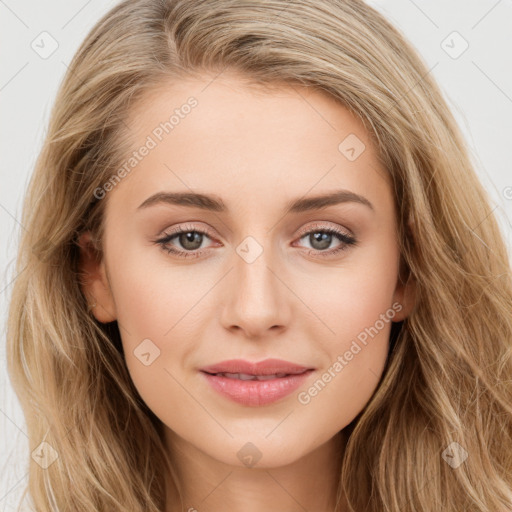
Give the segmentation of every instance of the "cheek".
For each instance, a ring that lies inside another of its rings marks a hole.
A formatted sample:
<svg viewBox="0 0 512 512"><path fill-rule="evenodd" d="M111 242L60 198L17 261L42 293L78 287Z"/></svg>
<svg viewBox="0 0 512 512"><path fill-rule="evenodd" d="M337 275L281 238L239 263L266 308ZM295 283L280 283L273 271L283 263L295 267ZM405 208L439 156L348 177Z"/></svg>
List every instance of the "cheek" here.
<svg viewBox="0 0 512 512"><path fill-rule="evenodd" d="M187 326L194 315L194 309L189 310L197 300L198 290L194 293L190 291L190 284L180 279L177 272L168 272L165 276L165 266L158 268L152 266L144 267L134 258L124 260L118 274L119 278L113 285L119 324L126 365L133 383L144 402L164 423L171 424L191 410L193 404L187 400L187 394L184 390L191 386L177 370L187 361L187 354L193 353L197 337L191 332L187 334Z"/></svg>
<svg viewBox="0 0 512 512"><path fill-rule="evenodd" d="M398 252L395 246L376 241L374 244L356 251L332 273L329 280L323 280L323 289L317 288L311 297L312 305L326 323L334 332L333 336L338 340L347 340L356 336L366 328L374 325L392 306L397 277Z"/></svg>
<svg viewBox="0 0 512 512"><path fill-rule="evenodd" d="M320 337L310 333L310 337L317 340L317 349L323 352L322 364L313 380L297 395L297 401L303 408L305 416L323 423L325 431L333 433L349 424L361 411L371 398L382 376L389 349L389 338L393 317L395 312L389 303L389 294L378 295L372 287L373 296L365 293L339 294L337 307L331 304L326 321L335 333Z"/></svg>
<svg viewBox="0 0 512 512"><path fill-rule="evenodd" d="M362 409L371 397L382 375L389 348L389 338L392 322L399 306L393 307L393 297L397 276L396 265L398 254L393 247L384 247L376 244L374 250L361 251L357 259L346 260L346 265L337 269L326 288L315 290L308 303L323 321L325 335L319 337L318 330L309 332L309 337L316 340L325 357L317 379L298 398L301 404L315 410L315 414L334 426L350 422Z"/></svg>
<svg viewBox="0 0 512 512"><path fill-rule="evenodd" d="M190 270L184 270L166 259L166 253L157 246L142 246L139 240L140 248L131 250L127 249L118 260L112 285L119 322L124 325L126 338L135 342L142 336L166 341L172 334L172 330L178 329L186 322L190 313L194 316L194 311L187 313L208 289L206 285L201 286L201 280L190 280Z"/></svg>
<svg viewBox="0 0 512 512"><path fill-rule="evenodd" d="M174 396L182 396L183 391L171 375L175 375L181 383L182 379L176 373L176 369L188 364L190 355L194 353L200 340L197 332L199 323L204 313L204 299L211 287L211 276L199 276L191 280L191 270L184 271L178 267L166 262L165 253L160 254L158 247L150 248L146 247L139 250L124 250L118 257L115 272L111 272L111 281L126 364L135 385L148 405L152 404L158 409L159 401L165 399L165 407L170 406ZM159 255L155 264L155 251Z"/></svg>

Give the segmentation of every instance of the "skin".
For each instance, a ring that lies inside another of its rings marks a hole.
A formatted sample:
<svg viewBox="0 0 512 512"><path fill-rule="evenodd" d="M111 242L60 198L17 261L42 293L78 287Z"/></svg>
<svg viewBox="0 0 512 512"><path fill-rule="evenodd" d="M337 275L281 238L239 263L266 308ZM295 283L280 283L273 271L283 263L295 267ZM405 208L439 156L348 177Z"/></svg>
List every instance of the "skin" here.
<svg viewBox="0 0 512 512"><path fill-rule="evenodd" d="M103 260L94 261L88 232L82 236L82 270L88 275L83 291L96 305L92 311L99 323L118 320L128 369L141 397L166 426L166 442L183 486L183 510L218 511L333 511L345 436L343 430L368 403L380 380L388 351L391 322L387 323L307 405L298 402L298 392L308 390L350 347L357 335L377 321L395 302L403 306L392 321L404 320L413 306L411 283L405 288L398 281L399 255L395 209L390 179L379 162L369 135L358 118L321 92L287 84L271 90L257 90L236 74L226 72L212 82L212 76L165 84L134 109L129 119L134 149L140 147L154 128L193 94L199 103L103 200L107 202ZM207 386L198 369L233 357L256 361L273 357L316 368L299 390L275 403L255 408L234 403ZM160 191L215 193L227 204L229 212L213 212L192 207L160 203L147 208L136 209L146 198ZM366 197L374 209L352 201L302 213L286 213L285 207L290 200L329 192L342 188ZM153 241L183 223L209 232L194 246L176 236L168 245L183 251L204 252L199 257L186 259L170 254ZM321 256L343 244L334 234L324 247L307 233L333 227L356 237L357 244L329 257ZM367 148L352 162L337 148L348 134L355 134ZM264 251L250 264L235 251L248 235L254 238ZM147 338L161 351L150 365L145 366L133 351ZM246 466L236 454L250 441L262 455L253 467ZM169 490L167 512L182 510L178 501Z"/></svg>

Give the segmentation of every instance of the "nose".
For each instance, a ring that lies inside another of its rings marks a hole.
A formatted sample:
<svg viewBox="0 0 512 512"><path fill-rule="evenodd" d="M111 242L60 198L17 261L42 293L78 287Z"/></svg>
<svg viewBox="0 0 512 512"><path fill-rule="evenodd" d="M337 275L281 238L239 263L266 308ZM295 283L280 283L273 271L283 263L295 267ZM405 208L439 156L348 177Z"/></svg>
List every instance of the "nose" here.
<svg viewBox="0 0 512 512"><path fill-rule="evenodd" d="M273 331L277 333L285 329L288 323L290 315L290 291L278 276L281 272L272 266L278 264L272 258L271 251L266 249L253 261L244 256L242 251L233 255L234 268L227 277L227 286L225 290L225 299L221 317L223 327L233 332L241 331L246 338L253 339L260 339L270 335Z"/></svg>

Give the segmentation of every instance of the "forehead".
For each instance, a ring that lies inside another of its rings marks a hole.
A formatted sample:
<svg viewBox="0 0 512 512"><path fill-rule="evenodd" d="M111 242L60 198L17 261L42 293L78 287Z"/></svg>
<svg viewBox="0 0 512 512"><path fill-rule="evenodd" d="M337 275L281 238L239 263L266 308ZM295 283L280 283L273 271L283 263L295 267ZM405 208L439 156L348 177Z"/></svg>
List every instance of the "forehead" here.
<svg viewBox="0 0 512 512"><path fill-rule="evenodd" d="M136 201L160 190L198 191L214 193L223 197L226 203L235 202L241 205L262 204L262 199L288 203L290 198L342 188L389 203L391 196L388 174L381 164L369 134L360 119L334 99L315 89L293 84L281 84L262 88L232 73L224 73L218 77L207 75L203 77L165 83L142 98L131 111L127 121L131 151L138 153L144 145L149 148L137 159L114 193ZM132 152L126 155L125 164Z"/></svg>

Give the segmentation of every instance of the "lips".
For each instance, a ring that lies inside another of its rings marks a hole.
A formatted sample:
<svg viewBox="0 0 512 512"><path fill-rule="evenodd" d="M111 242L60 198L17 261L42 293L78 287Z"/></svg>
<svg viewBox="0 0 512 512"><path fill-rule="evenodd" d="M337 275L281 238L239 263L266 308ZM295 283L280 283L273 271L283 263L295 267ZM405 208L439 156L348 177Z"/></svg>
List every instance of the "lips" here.
<svg viewBox="0 0 512 512"><path fill-rule="evenodd" d="M257 363L241 360L231 360L202 368L201 372L213 389L228 398L243 405L250 406L262 406L279 400L290 394L301 385L315 369L277 359L268 359Z"/></svg>
<svg viewBox="0 0 512 512"><path fill-rule="evenodd" d="M268 359L255 363L239 359L235 359L221 362L217 364L201 368L201 371L212 374L240 374L250 376L265 376L274 375L274 376L296 375L313 368L300 365L280 359Z"/></svg>
<svg viewBox="0 0 512 512"><path fill-rule="evenodd" d="M239 373L228 373L225 372L221 373L216 373L212 374L220 377L224 377L232 379L247 380L257 380L259 381L268 380L285 377L291 374L284 373L280 373L268 375L258 375Z"/></svg>

